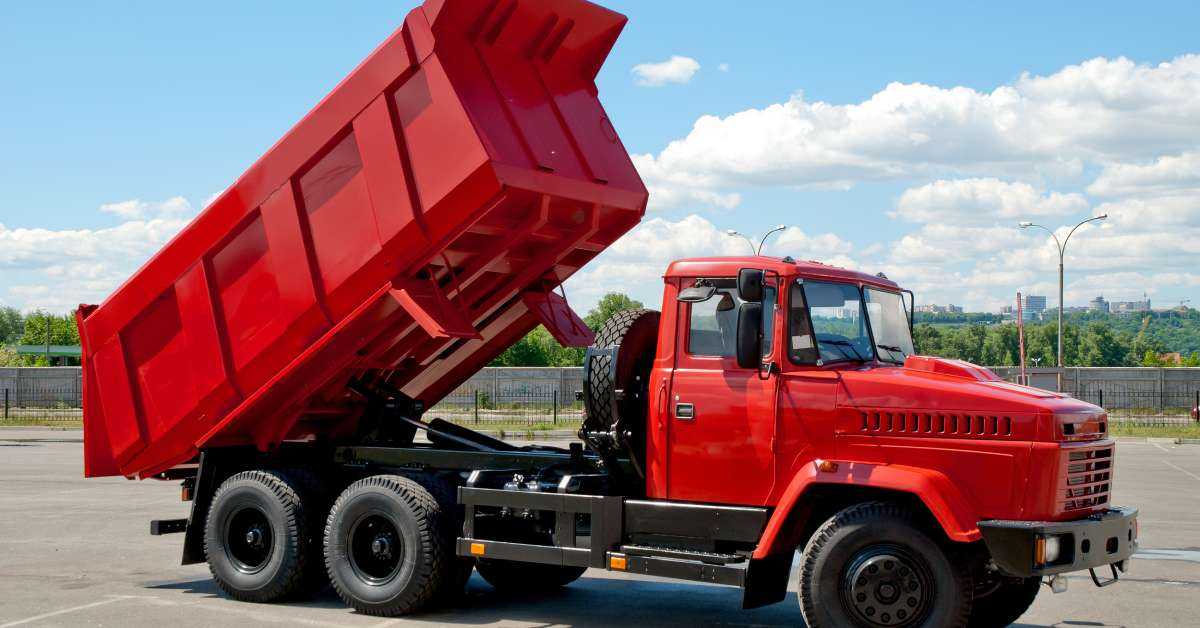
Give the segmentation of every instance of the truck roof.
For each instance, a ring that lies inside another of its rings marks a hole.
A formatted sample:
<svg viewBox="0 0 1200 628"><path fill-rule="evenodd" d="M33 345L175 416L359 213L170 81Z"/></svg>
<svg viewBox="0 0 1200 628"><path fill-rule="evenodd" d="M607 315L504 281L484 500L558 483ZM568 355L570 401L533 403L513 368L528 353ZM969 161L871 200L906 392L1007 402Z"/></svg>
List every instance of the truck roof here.
<svg viewBox="0 0 1200 628"><path fill-rule="evenodd" d="M595 77L627 20L624 16L582 0L530 0L512 4L471 0L427 0L408 14L402 26L193 221L99 306L81 306L78 312L84 367L85 475L148 476L191 459L203 447L251 445L266 451L284 440L352 435L372 398L401 393L429 407L540 323L566 345L589 345L593 334L554 289L641 220L648 194L596 95Z"/></svg>
<svg viewBox="0 0 1200 628"><path fill-rule="evenodd" d="M901 289L895 282L880 275L875 275L825 264L817 261L798 261L785 258L766 256L726 256L722 257L700 257L677 260L668 267L665 277L735 277L741 268L753 268L773 271L781 275L826 279L834 281L860 283L894 291Z"/></svg>

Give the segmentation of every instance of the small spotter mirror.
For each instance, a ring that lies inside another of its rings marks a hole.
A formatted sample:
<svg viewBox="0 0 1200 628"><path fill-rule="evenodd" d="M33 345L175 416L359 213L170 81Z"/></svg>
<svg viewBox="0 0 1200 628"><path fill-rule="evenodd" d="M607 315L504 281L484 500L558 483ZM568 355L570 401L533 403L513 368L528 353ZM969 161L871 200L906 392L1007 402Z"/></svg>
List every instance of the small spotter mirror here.
<svg viewBox="0 0 1200 628"><path fill-rule="evenodd" d="M688 303L700 303L712 298L716 291L716 287L712 285L696 285L696 286L685 288L680 291L677 297L677 301Z"/></svg>

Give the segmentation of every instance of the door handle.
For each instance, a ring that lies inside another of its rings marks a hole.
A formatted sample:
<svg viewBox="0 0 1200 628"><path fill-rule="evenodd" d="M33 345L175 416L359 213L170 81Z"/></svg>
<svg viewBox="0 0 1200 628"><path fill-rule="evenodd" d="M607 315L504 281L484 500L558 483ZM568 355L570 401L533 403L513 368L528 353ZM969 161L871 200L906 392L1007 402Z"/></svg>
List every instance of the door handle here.
<svg viewBox="0 0 1200 628"><path fill-rule="evenodd" d="M675 410L675 417L679 420L693 421L695 417L694 405L691 403L676 403Z"/></svg>

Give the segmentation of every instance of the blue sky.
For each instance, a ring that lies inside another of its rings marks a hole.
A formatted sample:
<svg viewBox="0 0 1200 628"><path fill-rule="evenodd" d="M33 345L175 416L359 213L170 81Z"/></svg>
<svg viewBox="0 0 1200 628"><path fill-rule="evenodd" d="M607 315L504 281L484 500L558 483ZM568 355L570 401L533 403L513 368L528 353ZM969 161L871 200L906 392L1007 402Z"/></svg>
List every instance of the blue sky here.
<svg viewBox="0 0 1200 628"><path fill-rule="evenodd" d="M665 266L664 254L742 252L713 230L734 228L755 234L778 222L794 226L772 252L824 259L890 275L917 289L924 302L960 302L976 309L995 309L1018 289L1054 294L1054 260L1044 235L1020 234L1011 225L1026 214L1054 228L1107 210L1115 217L1082 239L1069 271L1068 306L1098 294L1129 300L1145 291L1164 305L1198 293L1197 252L1181 245L1200 225L1195 164L1200 163L1200 64L1194 32L1200 11L1194 3L1007 4L983 7L954 4L753 2L754 10L732 9L729 2L613 1L604 4L629 15L630 23L599 78L601 97L655 195L646 225L572 283L584 308L605 289L623 289L654 303L654 278ZM400 23L414 3L393 1L340 5L273 2L16 4L0 9L0 65L5 87L0 109L0 283L0 304L61 309L79 301L98 301L210 198L234 179ZM674 58L691 60L660 86L640 85L632 68Z"/></svg>

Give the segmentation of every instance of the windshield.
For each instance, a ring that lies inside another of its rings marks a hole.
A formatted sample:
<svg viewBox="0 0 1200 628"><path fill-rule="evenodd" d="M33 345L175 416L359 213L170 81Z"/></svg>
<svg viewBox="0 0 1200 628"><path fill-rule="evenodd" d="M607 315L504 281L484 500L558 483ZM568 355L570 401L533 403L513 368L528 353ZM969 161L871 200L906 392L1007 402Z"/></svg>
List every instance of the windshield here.
<svg viewBox="0 0 1200 628"><path fill-rule="evenodd" d="M864 291L868 316L880 360L898 363L903 363L906 357L915 353L910 330L908 311L902 295L868 287Z"/></svg>
<svg viewBox="0 0 1200 628"><path fill-rule="evenodd" d="M811 348L812 338L815 338L816 352L821 362L825 363L842 361L869 361L873 359L874 353L867 325L864 305L858 287L853 285L813 281L806 281L798 285L802 292L803 299L798 303L793 299L792 308L800 308L799 317L792 315L793 323L798 318L803 318L803 307L807 303L812 337L794 328L792 334L792 349L794 355L803 350Z"/></svg>

